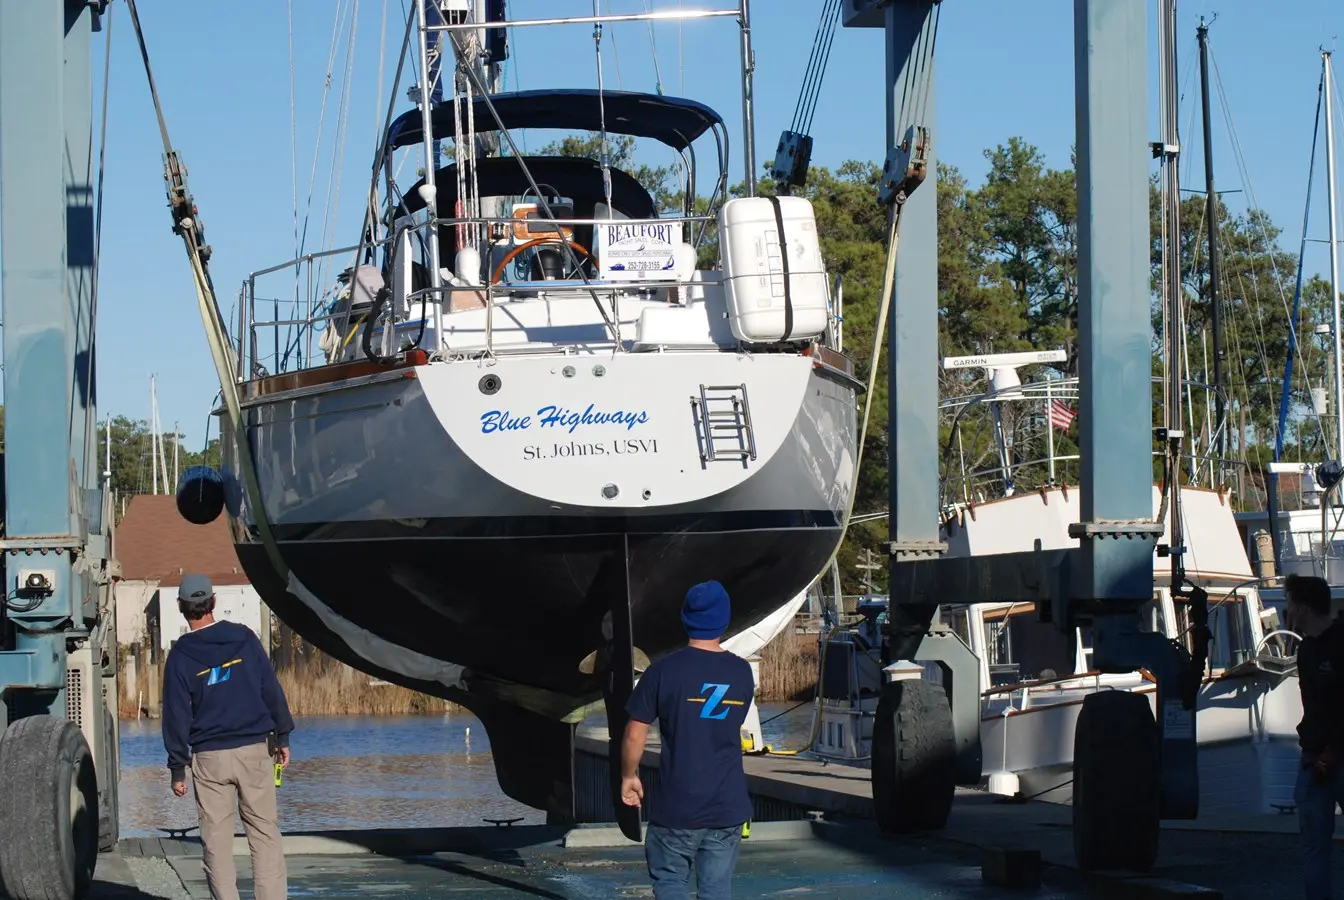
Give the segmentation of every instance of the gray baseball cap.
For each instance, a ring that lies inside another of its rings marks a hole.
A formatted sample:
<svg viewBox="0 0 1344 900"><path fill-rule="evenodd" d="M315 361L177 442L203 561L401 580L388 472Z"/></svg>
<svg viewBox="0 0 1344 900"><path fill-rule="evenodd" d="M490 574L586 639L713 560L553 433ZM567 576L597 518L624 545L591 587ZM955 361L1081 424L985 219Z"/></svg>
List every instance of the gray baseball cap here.
<svg viewBox="0 0 1344 900"><path fill-rule="evenodd" d="M179 602L187 602L205 600L213 594L213 587L208 577L200 574L188 574L183 576L179 586L178 598Z"/></svg>

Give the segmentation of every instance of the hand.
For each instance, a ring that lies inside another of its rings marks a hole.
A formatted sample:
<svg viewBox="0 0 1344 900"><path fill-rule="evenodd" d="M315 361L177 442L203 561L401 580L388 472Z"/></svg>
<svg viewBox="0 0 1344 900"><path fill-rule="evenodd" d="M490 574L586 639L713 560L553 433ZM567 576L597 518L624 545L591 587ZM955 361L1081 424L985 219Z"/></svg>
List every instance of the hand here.
<svg viewBox="0 0 1344 900"><path fill-rule="evenodd" d="M287 768L291 758L291 752L289 747L279 748L274 755L275 761L282 769Z"/></svg>
<svg viewBox="0 0 1344 900"><path fill-rule="evenodd" d="M639 808L642 807L643 790L640 778L636 775L622 778L621 787L621 798L625 805Z"/></svg>
<svg viewBox="0 0 1344 900"><path fill-rule="evenodd" d="M172 791L176 797L182 797L186 795L187 789L185 781L173 781L171 787Z"/></svg>
<svg viewBox="0 0 1344 900"><path fill-rule="evenodd" d="M1337 762L1336 757L1332 749L1327 747L1317 758L1313 766L1315 779L1318 783L1322 783L1328 780Z"/></svg>

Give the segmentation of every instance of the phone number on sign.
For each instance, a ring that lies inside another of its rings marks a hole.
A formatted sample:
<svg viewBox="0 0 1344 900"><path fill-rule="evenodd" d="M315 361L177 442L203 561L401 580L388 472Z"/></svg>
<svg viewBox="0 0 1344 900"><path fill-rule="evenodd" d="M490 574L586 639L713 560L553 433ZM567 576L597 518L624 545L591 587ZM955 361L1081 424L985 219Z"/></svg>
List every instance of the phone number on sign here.
<svg viewBox="0 0 1344 900"><path fill-rule="evenodd" d="M657 439L626 439L603 442L577 442L555 443L548 446L524 446L523 451L523 460L540 460L566 458L648 454L657 454L659 450Z"/></svg>

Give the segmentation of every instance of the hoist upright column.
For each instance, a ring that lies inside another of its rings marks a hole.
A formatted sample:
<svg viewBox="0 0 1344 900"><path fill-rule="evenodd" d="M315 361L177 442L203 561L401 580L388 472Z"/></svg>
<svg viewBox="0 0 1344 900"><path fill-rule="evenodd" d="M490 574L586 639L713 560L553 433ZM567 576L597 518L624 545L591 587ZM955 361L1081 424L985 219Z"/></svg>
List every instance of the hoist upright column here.
<svg viewBox="0 0 1344 900"><path fill-rule="evenodd" d="M5 418L3 535L0 539L4 613L0 618L0 706L8 726L0 740L0 767L9 779L0 789L0 892L15 898L82 895L90 885L98 848L116 842L116 657L108 513L97 462L93 301L95 272L94 181L92 162L92 32L101 24L102 4L85 0L25 0L0 3L0 287L3 298Z"/></svg>
<svg viewBox="0 0 1344 900"><path fill-rule="evenodd" d="M22 711L65 713L65 635L53 630L72 619L84 626L83 579L71 569L71 551L83 545L82 496L89 459L82 445L93 398L85 395L92 358L89 323L93 244L92 190L89 181L91 106L89 10L85 3L40 1L0 4L0 252L0 291L3 295L3 329L6 439L4 539L7 596L19 588L28 596L8 599L8 618L16 627L15 647L0 657L0 692L28 689L18 701ZM29 589L18 577L25 572L50 582Z"/></svg>
<svg viewBox="0 0 1344 900"><path fill-rule="evenodd" d="M1198 796L1193 705L1199 677L1189 653L1161 634L1142 631L1139 612L1154 596L1153 553L1164 526L1153 518L1152 489L1153 418L1150 289L1147 69L1146 7L1126 0L1075 0L1075 26L1079 249L1080 438L1081 462L1080 521L1069 528L1081 544L1072 586L1056 616L1069 634L1075 625L1091 625L1094 643L1093 666L1103 672L1149 671L1157 680L1157 720L1144 694L1105 690L1085 698L1075 732L1073 813L1075 853L1085 869L1151 868L1158 849L1160 817L1194 817Z"/></svg>
<svg viewBox="0 0 1344 900"><path fill-rule="evenodd" d="M979 781L978 664L967 648L935 620L940 595L905 584L904 575L911 562L937 558L943 548L939 541L937 198L934 116L934 48L940 4L934 0L880 0L847 6L846 27L883 27L886 41L887 154L880 197L900 225L889 254L897 249L889 319L889 545L891 561L888 622L883 662L888 672L873 724L872 784L876 816L883 830L902 831L941 827L946 821L959 774L964 781Z"/></svg>

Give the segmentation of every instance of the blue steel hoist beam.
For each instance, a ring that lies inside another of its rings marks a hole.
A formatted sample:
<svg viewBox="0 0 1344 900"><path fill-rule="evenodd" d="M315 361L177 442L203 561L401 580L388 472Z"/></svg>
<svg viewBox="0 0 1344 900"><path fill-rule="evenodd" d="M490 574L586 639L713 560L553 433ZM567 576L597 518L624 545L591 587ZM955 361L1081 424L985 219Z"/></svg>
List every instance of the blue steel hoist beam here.
<svg viewBox="0 0 1344 900"><path fill-rule="evenodd" d="M98 467L95 362L96 235L92 134L92 32L100 30L107 0L5 0L0 3L0 299L3 305L4 446L3 525L0 543L0 706L0 766L13 782L0 785L0 891L16 898L80 894L91 880L97 849L115 844L117 760L115 616L111 591L116 565L112 559L110 511ZM91 839L87 820L53 832L49 822L70 820L76 792L83 792L83 817L97 816Z"/></svg>

